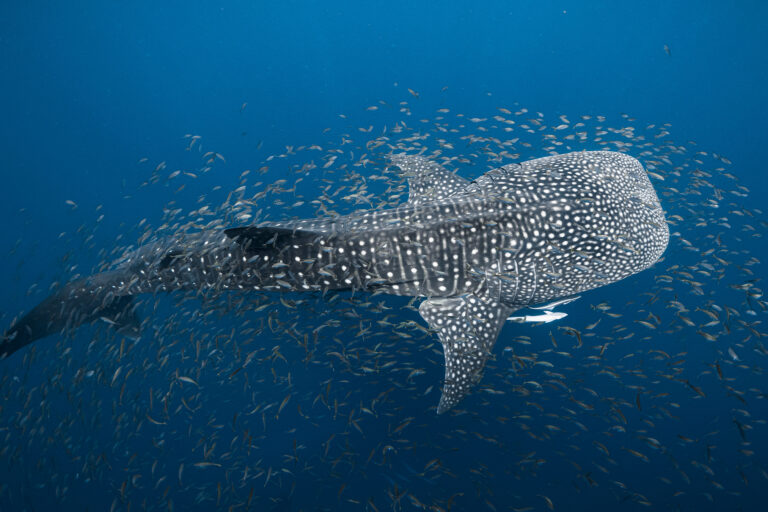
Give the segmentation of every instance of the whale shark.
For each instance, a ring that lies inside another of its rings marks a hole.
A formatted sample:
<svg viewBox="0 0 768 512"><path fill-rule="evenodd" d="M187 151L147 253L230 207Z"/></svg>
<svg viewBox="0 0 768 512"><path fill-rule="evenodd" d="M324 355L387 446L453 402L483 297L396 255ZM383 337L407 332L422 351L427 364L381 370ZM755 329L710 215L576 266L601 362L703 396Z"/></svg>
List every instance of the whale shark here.
<svg viewBox="0 0 768 512"><path fill-rule="evenodd" d="M640 161L622 152L585 151L543 157L490 170L475 180L464 179L433 160L420 155L392 154L388 159L408 178L408 201L395 208L366 210L338 217L283 221L173 235L150 242L122 257L106 271L72 281L41 302L7 330L0 345L0 356L4 357L41 338L102 319L125 335L140 336L140 326L134 296L179 290L248 290L281 292L357 290L423 298L417 310L443 345L446 372L437 414L448 411L467 395L478 381L504 324L515 311L552 301L561 304L586 291L612 283L648 268L662 256L670 237L667 223L656 193Z"/></svg>

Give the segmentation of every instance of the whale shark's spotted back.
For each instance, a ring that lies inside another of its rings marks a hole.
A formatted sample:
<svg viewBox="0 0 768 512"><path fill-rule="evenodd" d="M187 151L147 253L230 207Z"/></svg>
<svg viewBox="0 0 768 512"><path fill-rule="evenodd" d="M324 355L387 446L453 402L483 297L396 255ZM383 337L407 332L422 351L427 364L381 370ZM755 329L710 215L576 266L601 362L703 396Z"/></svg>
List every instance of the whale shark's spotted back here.
<svg viewBox="0 0 768 512"><path fill-rule="evenodd" d="M534 304L585 291L623 278L647 268L659 258L667 246L669 233L664 214L652 185L641 164L631 156L620 153L601 151L573 153L542 158L490 171L470 187L485 191L488 196L499 195L506 203L502 208L510 211L496 231L504 236L503 223L516 223L507 251L500 257L502 272L513 273L516 282L504 281L501 300L512 306Z"/></svg>
<svg viewBox="0 0 768 512"><path fill-rule="evenodd" d="M647 174L638 160L626 154L606 151L572 153L542 158L526 162L519 166L520 172L510 174L509 187L526 189L530 195L538 195L541 201L558 200L568 203L570 207L562 217L569 226L558 231L557 218L548 215L547 220L554 231L545 229L546 238L568 240L593 239L589 246L597 255L610 259L615 256L627 263L630 274L648 267L659 258L667 246L669 233L662 208ZM632 247L631 257L621 257L623 246Z"/></svg>

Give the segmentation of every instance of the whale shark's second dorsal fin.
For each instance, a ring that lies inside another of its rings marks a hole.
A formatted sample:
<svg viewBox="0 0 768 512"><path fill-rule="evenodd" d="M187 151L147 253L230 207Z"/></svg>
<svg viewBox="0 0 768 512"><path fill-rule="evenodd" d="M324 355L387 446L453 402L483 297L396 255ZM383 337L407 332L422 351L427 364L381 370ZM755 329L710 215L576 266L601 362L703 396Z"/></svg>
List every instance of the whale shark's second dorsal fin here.
<svg viewBox="0 0 768 512"><path fill-rule="evenodd" d="M224 229L224 232L229 238L235 241L243 247L246 252L255 254L266 253L275 253L292 244L306 245L315 241L319 238L319 234L312 231L281 227L265 226L249 226L247 227L236 227Z"/></svg>
<svg viewBox="0 0 768 512"><path fill-rule="evenodd" d="M409 191L408 205L415 206L428 202L444 199L461 191L468 185L469 181L449 171L437 163L422 156L414 155L399 154L390 156L391 164L399 167L408 179Z"/></svg>
<svg viewBox="0 0 768 512"><path fill-rule="evenodd" d="M437 334L443 346L445 361L445 381L442 395L437 410L438 415L443 413L455 406L471 389L480 380L485 363L507 317L515 310L487 296L471 294L456 297L426 299L419 307L420 314Z"/></svg>

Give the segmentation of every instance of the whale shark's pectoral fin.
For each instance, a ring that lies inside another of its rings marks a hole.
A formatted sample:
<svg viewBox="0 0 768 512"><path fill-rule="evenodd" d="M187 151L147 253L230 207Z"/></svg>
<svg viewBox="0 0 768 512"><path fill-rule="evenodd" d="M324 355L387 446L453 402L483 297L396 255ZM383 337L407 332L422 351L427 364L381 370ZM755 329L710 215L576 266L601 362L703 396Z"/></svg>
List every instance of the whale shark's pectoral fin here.
<svg viewBox="0 0 768 512"><path fill-rule="evenodd" d="M471 389L480 380L485 363L506 320L514 309L488 298L470 294L452 298L434 298L425 300L419 307L420 314L437 333L444 349L445 365L445 381L442 395L437 410L437 414L442 414L456 405Z"/></svg>
<svg viewBox="0 0 768 512"><path fill-rule="evenodd" d="M438 163L421 156L413 155L399 154L390 156L391 164L399 167L408 179L409 191L408 205L414 206L428 202L444 199L462 191L470 182L460 177L444 168Z"/></svg>

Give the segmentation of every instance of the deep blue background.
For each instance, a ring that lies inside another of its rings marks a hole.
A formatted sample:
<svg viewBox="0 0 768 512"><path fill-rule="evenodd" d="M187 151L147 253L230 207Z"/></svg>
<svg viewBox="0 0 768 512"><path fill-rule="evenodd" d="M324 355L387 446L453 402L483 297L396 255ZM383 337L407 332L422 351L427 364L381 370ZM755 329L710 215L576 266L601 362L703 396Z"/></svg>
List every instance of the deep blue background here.
<svg viewBox="0 0 768 512"><path fill-rule="evenodd" d="M550 117L629 113L643 124L669 122L678 142L695 141L701 149L727 156L742 183L752 190L751 206L759 206L768 186L764 163L768 106L768 4L760 1L722 2L653 1L649 2L455 2L184 2L79 2L1 3L0 8L0 159L2 166L0 249L10 263L3 271L2 325L40 299L40 294L25 295L30 284L47 285L74 273L59 262L68 251L75 251L68 264L82 262L76 272L85 272L99 260L92 249L77 252L72 233L104 213L95 241L107 245L145 216L158 225L162 207L172 194L163 189L133 194L158 162L171 158L169 167L184 165L184 134L201 134L204 145L227 156L226 164L217 165L212 181L231 187L242 170L288 145L312 144L324 128L334 126L342 113L365 126L364 109L380 100L413 100L404 88L418 91L426 112L443 105L467 114L517 104ZM565 486L543 492L564 505L569 489ZM74 200L79 206L74 211L64 200Z"/></svg>

